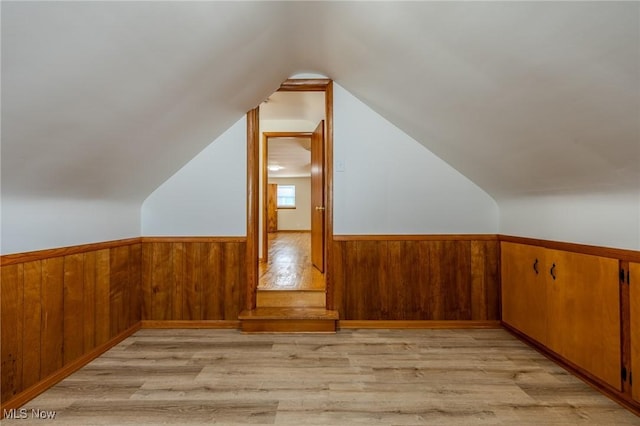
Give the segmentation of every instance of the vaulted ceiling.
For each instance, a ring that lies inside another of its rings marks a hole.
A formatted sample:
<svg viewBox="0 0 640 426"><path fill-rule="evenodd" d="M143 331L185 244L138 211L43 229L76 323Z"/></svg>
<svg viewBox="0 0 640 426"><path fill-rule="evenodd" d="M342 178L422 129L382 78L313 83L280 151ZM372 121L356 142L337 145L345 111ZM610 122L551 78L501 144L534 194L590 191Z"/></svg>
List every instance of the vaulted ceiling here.
<svg viewBox="0 0 640 426"><path fill-rule="evenodd" d="M602 191L640 191L640 2L239 2L2 2L2 190L4 195L31 197L109 198L140 201L250 109L262 103L289 75L311 71L328 76L497 198L534 193Z"/></svg>

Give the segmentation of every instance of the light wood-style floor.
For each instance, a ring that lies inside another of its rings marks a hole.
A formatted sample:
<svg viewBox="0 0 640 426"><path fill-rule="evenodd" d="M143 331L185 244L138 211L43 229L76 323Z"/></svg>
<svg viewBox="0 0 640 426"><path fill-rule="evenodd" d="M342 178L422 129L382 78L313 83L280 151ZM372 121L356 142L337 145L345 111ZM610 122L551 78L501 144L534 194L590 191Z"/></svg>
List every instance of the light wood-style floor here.
<svg viewBox="0 0 640 426"><path fill-rule="evenodd" d="M280 232L269 234L269 244L268 263L260 262L258 290L325 290L324 275L317 270L311 263L311 234L307 232Z"/></svg>
<svg viewBox="0 0 640 426"><path fill-rule="evenodd" d="M59 424L68 425L137 424L200 424L385 425L564 425L568 424L603 425L639 425L640 419L593 389L503 330L344 330L330 335L286 334L243 334L234 330L141 330L28 404L24 409L56 410L56 420L7 420L6 424Z"/></svg>

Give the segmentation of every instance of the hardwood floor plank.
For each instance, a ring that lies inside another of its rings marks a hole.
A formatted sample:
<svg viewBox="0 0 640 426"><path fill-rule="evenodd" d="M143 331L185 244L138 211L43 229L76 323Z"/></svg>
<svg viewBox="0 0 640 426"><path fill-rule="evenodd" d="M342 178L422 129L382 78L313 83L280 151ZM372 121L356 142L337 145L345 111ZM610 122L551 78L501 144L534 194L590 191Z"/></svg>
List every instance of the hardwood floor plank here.
<svg viewBox="0 0 640 426"><path fill-rule="evenodd" d="M317 335L284 334L244 335L235 330L148 330L139 331L29 403L23 408L56 410L56 420L47 422L67 425L106 424L302 424L444 425L563 424L638 425L640 418L610 400L502 329L468 330L344 330L335 334ZM2 424L30 424L21 420L5 419Z"/></svg>
<svg viewBox="0 0 640 426"><path fill-rule="evenodd" d="M269 244L268 263L261 262L259 266L259 290L325 290L324 275L311 264L311 245L310 232L282 232L269 234Z"/></svg>

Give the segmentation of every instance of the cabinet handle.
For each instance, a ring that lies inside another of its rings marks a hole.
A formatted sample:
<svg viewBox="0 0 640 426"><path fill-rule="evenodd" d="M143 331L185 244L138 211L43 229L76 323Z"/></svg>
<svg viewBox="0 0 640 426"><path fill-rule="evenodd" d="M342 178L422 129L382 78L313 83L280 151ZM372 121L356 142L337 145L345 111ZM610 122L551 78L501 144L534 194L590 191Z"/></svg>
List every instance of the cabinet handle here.
<svg viewBox="0 0 640 426"><path fill-rule="evenodd" d="M556 281L556 276L555 271L556 265L554 262L550 270L550 273L554 281L555 279Z"/></svg>
<svg viewBox="0 0 640 426"><path fill-rule="evenodd" d="M538 265L539 260L536 258L534 263L533 264L533 269L535 272L537 276L539 274Z"/></svg>

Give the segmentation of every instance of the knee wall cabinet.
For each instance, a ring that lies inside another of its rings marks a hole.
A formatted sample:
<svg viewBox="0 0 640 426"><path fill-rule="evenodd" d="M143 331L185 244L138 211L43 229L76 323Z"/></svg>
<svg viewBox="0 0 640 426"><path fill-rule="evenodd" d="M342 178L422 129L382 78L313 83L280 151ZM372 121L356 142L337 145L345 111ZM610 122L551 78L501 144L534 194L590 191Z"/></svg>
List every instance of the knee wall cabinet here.
<svg viewBox="0 0 640 426"><path fill-rule="evenodd" d="M630 357L632 380L631 379L632 395L634 400L640 403L640 263L631 263L629 268L630 272L630 276L634 277L632 285L629 280L630 320Z"/></svg>
<svg viewBox="0 0 640 426"><path fill-rule="evenodd" d="M621 338L619 260L610 258L595 256L508 242L501 242L502 293L502 318L504 323L521 332L580 369L618 391L622 391L621 374Z"/></svg>

